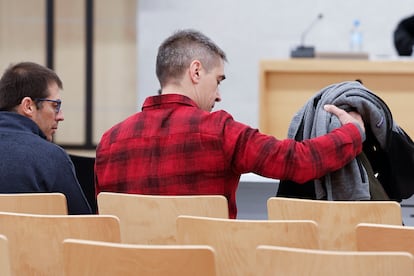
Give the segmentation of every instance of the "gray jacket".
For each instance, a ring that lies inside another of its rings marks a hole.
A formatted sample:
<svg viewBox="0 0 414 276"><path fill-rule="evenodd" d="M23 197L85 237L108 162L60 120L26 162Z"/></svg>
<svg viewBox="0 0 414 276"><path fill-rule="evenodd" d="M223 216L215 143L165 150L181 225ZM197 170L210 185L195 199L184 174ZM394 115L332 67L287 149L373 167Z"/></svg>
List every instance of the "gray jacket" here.
<svg viewBox="0 0 414 276"><path fill-rule="evenodd" d="M300 140L317 137L325 134L340 126L341 124L337 117L325 111L322 107L326 104L333 104L348 111L354 110L358 112L363 118L366 130L374 136L381 148L386 149L388 142L388 134L391 130L397 132L402 131L399 127L393 120L392 115L388 107L381 99L366 88L357 81L350 81L331 85L323 89L309 100L299 111L294 117L291 122L288 133L289 138L294 138ZM333 172L320 179L315 180L315 189L316 199L341 200L370 200L369 181L366 169L361 164L358 159L355 159L340 170Z"/></svg>

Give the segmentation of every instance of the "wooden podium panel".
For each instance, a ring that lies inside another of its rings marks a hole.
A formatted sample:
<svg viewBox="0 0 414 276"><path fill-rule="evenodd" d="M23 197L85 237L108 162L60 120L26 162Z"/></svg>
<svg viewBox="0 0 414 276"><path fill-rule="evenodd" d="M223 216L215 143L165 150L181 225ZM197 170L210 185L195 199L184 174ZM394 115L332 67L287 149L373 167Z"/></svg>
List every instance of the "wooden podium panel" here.
<svg viewBox="0 0 414 276"><path fill-rule="evenodd" d="M296 59L289 60L265 60L260 62L260 89L259 126L261 132L273 135L280 139L287 137L288 127L295 113L315 94L328 85L340 82L360 79L368 89L383 99L391 110L395 121L414 139L414 61L407 60L391 61L351 60Z"/></svg>

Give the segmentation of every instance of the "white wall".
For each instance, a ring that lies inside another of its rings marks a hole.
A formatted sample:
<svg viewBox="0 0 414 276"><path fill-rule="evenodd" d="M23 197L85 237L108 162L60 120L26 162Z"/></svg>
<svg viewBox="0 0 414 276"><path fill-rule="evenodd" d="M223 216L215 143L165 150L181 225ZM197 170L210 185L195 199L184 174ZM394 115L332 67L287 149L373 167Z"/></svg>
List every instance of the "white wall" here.
<svg viewBox="0 0 414 276"><path fill-rule="evenodd" d="M354 19L359 19L364 33L364 49L372 56L381 56L392 57L396 55L392 41L392 32L400 19L414 13L414 0L346 0L258 0L254 1L238 0L138 0L138 13L137 17L138 31L138 110L147 96L156 94L159 85L155 75L155 62L158 46L164 39L177 29L190 28L198 29L211 38L227 53L229 62L225 68L227 78L221 85L222 102L216 105L215 109L224 109L231 113L235 119L258 128L258 64L261 59L274 59L289 58L290 49L298 44L302 33L321 12L324 16L307 35L306 44L315 45L317 51L347 51L349 47L349 32Z"/></svg>

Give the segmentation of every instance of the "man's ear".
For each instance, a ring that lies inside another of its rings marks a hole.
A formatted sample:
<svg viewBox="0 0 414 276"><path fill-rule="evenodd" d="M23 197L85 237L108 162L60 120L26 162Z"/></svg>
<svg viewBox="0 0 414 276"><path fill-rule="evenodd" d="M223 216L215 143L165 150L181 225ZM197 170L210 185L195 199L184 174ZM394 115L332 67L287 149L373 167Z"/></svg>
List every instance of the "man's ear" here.
<svg viewBox="0 0 414 276"><path fill-rule="evenodd" d="M32 117L33 112L36 107L34 101L29 97L24 97L21 102L20 106L18 108L19 113L20 113L25 116L30 117Z"/></svg>
<svg viewBox="0 0 414 276"><path fill-rule="evenodd" d="M202 66L200 61L198 60L193 60L190 65L189 70L190 77L193 82L194 83L198 83L200 78L200 73Z"/></svg>

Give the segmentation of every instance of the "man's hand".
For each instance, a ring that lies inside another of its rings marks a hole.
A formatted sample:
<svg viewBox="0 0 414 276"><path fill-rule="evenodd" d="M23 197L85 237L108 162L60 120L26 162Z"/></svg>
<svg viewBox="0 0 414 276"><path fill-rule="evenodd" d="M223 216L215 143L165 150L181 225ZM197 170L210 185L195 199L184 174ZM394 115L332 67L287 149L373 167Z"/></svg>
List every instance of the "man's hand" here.
<svg viewBox="0 0 414 276"><path fill-rule="evenodd" d="M364 124L362 118L359 113L353 111L349 112L349 113L344 110L337 107L335 105L327 104L328 105L324 105L324 110L333 114L337 116L342 125L348 123L357 123L361 128L364 133L365 129Z"/></svg>

